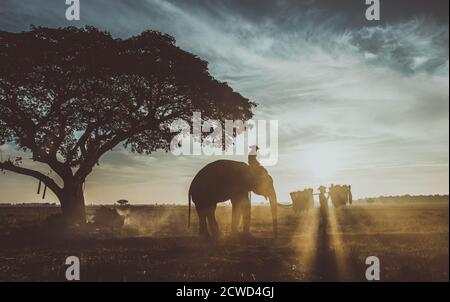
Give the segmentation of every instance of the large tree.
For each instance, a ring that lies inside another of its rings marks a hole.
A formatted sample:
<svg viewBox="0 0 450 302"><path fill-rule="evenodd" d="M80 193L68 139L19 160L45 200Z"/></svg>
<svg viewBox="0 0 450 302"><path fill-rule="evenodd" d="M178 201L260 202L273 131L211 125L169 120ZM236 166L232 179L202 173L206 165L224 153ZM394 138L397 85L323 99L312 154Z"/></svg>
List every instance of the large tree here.
<svg viewBox="0 0 450 302"><path fill-rule="evenodd" d="M92 27L80 28L73 27L54 29L33 26L30 31L18 33L0 32L0 145L9 144L32 155L32 160L46 165L53 172L50 176L35 169L24 167L16 157L0 160L0 170L6 170L36 178L53 191L61 203L62 213L69 223L85 223L83 184L103 154L120 144L135 152L148 154L159 149L169 149L171 136L168 125L177 118L191 120L193 111L201 111L202 117L219 120L247 120L252 117L252 108L256 105L231 89L226 83L215 80L208 72L207 62L177 47L173 37L156 31L147 31L128 39L115 39L109 34Z"/></svg>

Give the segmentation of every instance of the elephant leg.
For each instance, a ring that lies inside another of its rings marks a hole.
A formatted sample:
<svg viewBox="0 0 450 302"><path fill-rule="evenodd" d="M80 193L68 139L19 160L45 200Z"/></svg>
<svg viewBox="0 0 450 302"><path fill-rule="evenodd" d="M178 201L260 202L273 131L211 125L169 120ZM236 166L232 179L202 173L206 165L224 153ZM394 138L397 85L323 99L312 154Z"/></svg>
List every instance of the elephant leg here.
<svg viewBox="0 0 450 302"><path fill-rule="evenodd" d="M238 233L238 229L240 222L241 214L240 203L236 200L232 200L232 215L231 232L235 234Z"/></svg>
<svg viewBox="0 0 450 302"><path fill-rule="evenodd" d="M200 236L205 237L209 237L209 234L207 228L207 224L206 220L207 214L206 210L202 208L197 208L197 211L199 219L199 232Z"/></svg>
<svg viewBox="0 0 450 302"><path fill-rule="evenodd" d="M243 222L243 232L247 234L251 233L250 232L251 216L251 202L247 195L246 197L244 197L241 203L241 207Z"/></svg>
<svg viewBox="0 0 450 302"><path fill-rule="evenodd" d="M207 213L207 217L211 232L211 233L214 238L218 238L220 236L220 232L217 221L216 222L215 214L216 206L213 207L208 209Z"/></svg>

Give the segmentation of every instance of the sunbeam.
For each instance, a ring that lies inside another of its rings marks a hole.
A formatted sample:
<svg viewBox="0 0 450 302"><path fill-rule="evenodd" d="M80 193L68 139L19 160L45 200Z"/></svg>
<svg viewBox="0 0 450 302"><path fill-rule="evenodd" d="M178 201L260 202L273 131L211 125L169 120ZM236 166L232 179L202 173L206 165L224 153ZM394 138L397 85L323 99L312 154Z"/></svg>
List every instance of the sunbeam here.
<svg viewBox="0 0 450 302"><path fill-rule="evenodd" d="M314 263L316 262L317 240L319 224L319 212L316 208L306 213L302 213L300 217L299 216L300 221L296 233L297 235L293 237L294 245L298 252L298 265L302 272L306 275L310 275L314 274Z"/></svg>
<svg viewBox="0 0 450 302"><path fill-rule="evenodd" d="M336 265L336 270L337 270L336 274L339 280L345 281L349 281L349 273L348 268L349 268L347 256L344 244L342 238L342 233L336 217L341 209L333 208L329 210L328 220L330 227L330 247L334 252L335 261Z"/></svg>

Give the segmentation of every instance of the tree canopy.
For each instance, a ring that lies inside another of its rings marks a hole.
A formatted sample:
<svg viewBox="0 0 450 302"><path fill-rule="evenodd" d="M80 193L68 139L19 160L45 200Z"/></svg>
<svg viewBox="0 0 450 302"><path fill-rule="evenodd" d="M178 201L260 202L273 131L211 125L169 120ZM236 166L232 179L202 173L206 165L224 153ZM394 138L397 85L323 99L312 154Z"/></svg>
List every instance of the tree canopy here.
<svg viewBox="0 0 450 302"><path fill-rule="evenodd" d="M172 136L168 125L176 119L191 120L193 111L201 112L204 119L231 120L249 120L252 116L252 110L255 104L235 91L226 83L214 79L209 72L207 62L192 54L177 47L174 38L166 34L150 30L127 39L115 39L110 34L91 27L80 28L72 27L53 29L33 26L30 31L18 33L0 32L0 145L9 143L22 150L31 152L33 160L46 164L65 182L64 187L59 186L48 176L20 166L17 161L9 160L0 163L0 169L7 170L35 177L42 181L59 196L64 190L66 183L83 182L103 154L122 143L135 152L148 154L158 149L168 149Z"/></svg>

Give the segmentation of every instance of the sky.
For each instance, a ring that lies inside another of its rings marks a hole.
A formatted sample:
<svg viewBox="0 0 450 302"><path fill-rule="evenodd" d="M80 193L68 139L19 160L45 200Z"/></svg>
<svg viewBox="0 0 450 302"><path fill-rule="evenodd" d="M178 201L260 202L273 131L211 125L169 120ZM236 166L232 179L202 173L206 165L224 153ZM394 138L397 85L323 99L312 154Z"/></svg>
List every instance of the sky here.
<svg viewBox="0 0 450 302"><path fill-rule="evenodd" d="M28 30L31 24L52 27L92 25L110 32L114 37L128 38L150 28L174 35L178 46L207 60L211 74L245 96L258 103L254 119L278 120L278 163L267 168L274 179L280 201L288 201L290 192L308 187L317 188L323 184L351 184L355 198L370 196L412 194L449 194L449 58L448 1L381 0L380 22L365 20L365 0L339 1L237 0L233 1L199 0L81 0L81 20L69 22L65 18L65 0L0 0L0 30L15 32ZM132 203L186 203L190 180L201 167L218 158L207 156L190 156L178 157L160 152L149 156L137 155L118 147L105 155L88 179L86 186L86 203L111 203L119 199L127 199ZM0 177L0 202L19 202L38 201L36 180L8 172ZM12 146L0 146L2 156L15 155ZM246 156L235 156L229 159L246 161ZM51 194L47 201L57 201Z"/></svg>

